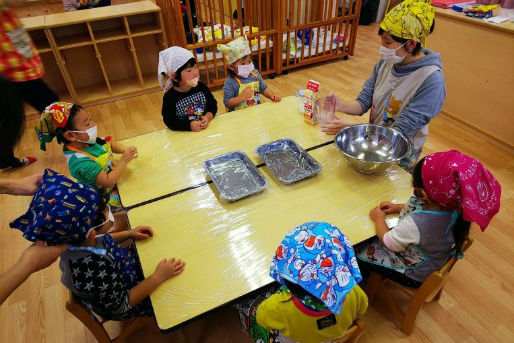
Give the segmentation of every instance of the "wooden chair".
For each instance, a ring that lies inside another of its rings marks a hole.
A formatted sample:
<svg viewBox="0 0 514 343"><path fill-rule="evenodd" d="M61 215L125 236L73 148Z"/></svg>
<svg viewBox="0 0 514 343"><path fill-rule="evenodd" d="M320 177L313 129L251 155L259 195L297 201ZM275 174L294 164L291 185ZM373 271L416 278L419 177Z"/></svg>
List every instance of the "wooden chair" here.
<svg viewBox="0 0 514 343"><path fill-rule="evenodd" d="M118 337L111 338L103 325L109 320L95 320L87 310L75 299L70 292L70 298L66 304L66 309L84 324L91 332L95 337L99 343L119 343L123 342L134 332L144 327L150 328L156 330L156 326L153 318L147 317L135 318L128 320L121 333Z"/></svg>
<svg viewBox="0 0 514 343"><path fill-rule="evenodd" d="M343 336L332 342L335 343L356 343L364 332L366 328L366 325L364 321L358 318L346 332Z"/></svg>
<svg viewBox="0 0 514 343"><path fill-rule="evenodd" d="M423 304L435 300L439 300L444 286L448 279L450 272L459 258L453 255L448 261L440 270L432 273L423 283L419 289L415 289L404 287L376 273L372 273L367 284L366 291L370 304L376 294L383 297L391 311L394 318L400 324L400 328L405 334L410 335L412 334L416 317ZM389 290L391 285L395 285L412 297L405 313L401 309L393 297ZM463 253L473 244L473 238L467 238L463 245Z"/></svg>

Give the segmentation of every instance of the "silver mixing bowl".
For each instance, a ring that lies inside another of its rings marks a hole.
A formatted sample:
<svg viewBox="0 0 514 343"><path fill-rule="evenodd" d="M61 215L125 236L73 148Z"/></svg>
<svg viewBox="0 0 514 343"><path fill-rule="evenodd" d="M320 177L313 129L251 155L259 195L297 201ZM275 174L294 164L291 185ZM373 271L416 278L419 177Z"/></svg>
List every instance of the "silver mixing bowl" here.
<svg viewBox="0 0 514 343"><path fill-rule="evenodd" d="M394 129L382 126L370 124L363 124L346 127L342 129L335 137L335 144L342 153L345 158L357 171L367 174L378 174L383 172L391 166L406 156L410 150L410 145L406 137Z"/></svg>

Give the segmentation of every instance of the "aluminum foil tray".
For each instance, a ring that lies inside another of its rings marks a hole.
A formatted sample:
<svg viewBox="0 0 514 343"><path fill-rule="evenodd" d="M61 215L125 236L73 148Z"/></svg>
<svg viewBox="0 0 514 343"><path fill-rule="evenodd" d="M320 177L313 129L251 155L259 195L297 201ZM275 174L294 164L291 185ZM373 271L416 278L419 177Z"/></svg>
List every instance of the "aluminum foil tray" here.
<svg viewBox="0 0 514 343"><path fill-rule="evenodd" d="M211 159L204 161L204 166L207 172L220 193L221 197L230 202L238 200L263 191L269 183L261 173L250 160L246 154L241 151L237 151L222 155Z"/></svg>
<svg viewBox="0 0 514 343"><path fill-rule="evenodd" d="M275 176L284 184L290 184L313 176L319 173L322 169L321 165L304 150L291 139L282 139L257 147L256 152Z"/></svg>

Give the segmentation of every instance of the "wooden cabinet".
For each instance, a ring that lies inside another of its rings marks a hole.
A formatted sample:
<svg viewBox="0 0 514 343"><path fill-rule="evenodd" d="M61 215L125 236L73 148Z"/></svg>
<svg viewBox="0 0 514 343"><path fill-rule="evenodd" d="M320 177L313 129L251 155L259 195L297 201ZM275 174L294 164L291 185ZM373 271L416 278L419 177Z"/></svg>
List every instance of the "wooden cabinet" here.
<svg viewBox="0 0 514 343"><path fill-rule="evenodd" d="M81 11L76 11L22 19L24 25L41 56L46 72L44 79L59 95L64 100L69 100L85 106L106 102L121 98L152 91L158 88L157 72L158 52L168 46L164 34L160 9L151 1L138 2Z"/></svg>

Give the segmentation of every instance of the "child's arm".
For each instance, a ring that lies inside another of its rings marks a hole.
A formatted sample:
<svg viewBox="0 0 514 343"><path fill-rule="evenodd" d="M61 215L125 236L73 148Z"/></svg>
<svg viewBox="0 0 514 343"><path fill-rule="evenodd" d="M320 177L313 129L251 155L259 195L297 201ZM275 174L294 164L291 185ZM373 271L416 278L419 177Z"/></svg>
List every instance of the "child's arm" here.
<svg viewBox="0 0 514 343"><path fill-rule="evenodd" d="M386 214L400 213L404 206L404 204L396 204L386 201L388 202L381 202L379 206L382 211Z"/></svg>
<svg viewBox="0 0 514 343"><path fill-rule="evenodd" d="M187 117L182 120L177 117L176 110L176 103L175 99L171 95L170 90L164 95L163 99L163 103L161 113L165 124L169 129L177 131L191 131L193 128L190 123L189 119Z"/></svg>
<svg viewBox="0 0 514 343"><path fill-rule="evenodd" d="M97 176L96 182L97 186L109 188L114 186L119 180L126 166L133 158L137 157L137 150L130 149L126 149L122 156L121 160L117 163L114 169L108 173L104 171L99 172Z"/></svg>
<svg viewBox="0 0 514 343"><path fill-rule="evenodd" d="M206 104L204 114L201 118L200 121L202 124L202 128L205 129L208 125L210 121L214 118L217 112L217 102L208 87L202 84L202 91L206 98Z"/></svg>
<svg viewBox="0 0 514 343"><path fill-rule="evenodd" d="M128 149L135 151L137 158L137 148L133 146L131 146L127 147L122 144L118 142L111 142L111 146L112 152L118 154L122 154Z"/></svg>
<svg viewBox="0 0 514 343"><path fill-rule="evenodd" d="M254 97L254 92L251 86L246 86L246 87L242 93L235 97L231 98L224 104L228 107L231 108L236 106L243 102L245 100ZM242 88L245 85L241 85Z"/></svg>
<svg viewBox="0 0 514 343"><path fill-rule="evenodd" d="M383 243L384 236L389 230L386 223L385 218L385 212L381 210L381 208L377 206L370 211L369 215L373 222L374 222L376 230L376 234L380 241L381 242Z"/></svg>
<svg viewBox="0 0 514 343"><path fill-rule="evenodd" d="M217 114L218 106L217 102L212 93L208 87L202 84L202 85L204 89L203 91L206 97L206 107L205 111L207 115L210 113L213 117Z"/></svg>
<svg viewBox="0 0 514 343"><path fill-rule="evenodd" d="M273 93L269 88L270 87L267 87L262 94L267 98L273 101L274 102L280 102L281 100L281 98Z"/></svg>
<svg viewBox="0 0 514 343"><path fill-rule="evenodd" d="M152 293L160 284L169 279L180 274L184 270L185 264L180 259L176 260L173 258L169 260L163 259L158 265L154 273L145 279L136 286L131 289L129 293L129 304L133 306L141 301Z"/></svg>
<svg viewBox="0 0 514 343"><path fill-rule="evenodd" d="M121 243L129 239L140 240L144 240L148 238L153 237L153 231L150 227L146 226L139 226L133 229L108 234L115 240L119 243Z"/></svg>
<svg viewBox="0 0 514 343"><path fill-rule="evenodd" d="M385 212L383 211L377 206L370 211L370 217L374 222L376 230L376 234L382 244L392 251L399 252L405 250L410 245L419 245L420 237L419 229L411 216L406 216L399 221L397 225L390 230L389 229L385 221Z"/></svg>

